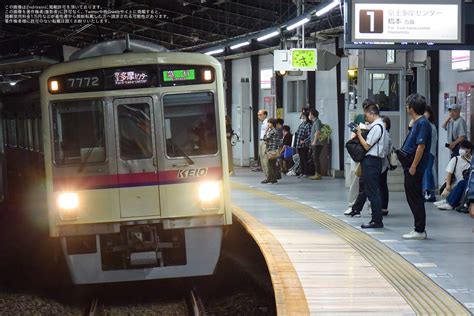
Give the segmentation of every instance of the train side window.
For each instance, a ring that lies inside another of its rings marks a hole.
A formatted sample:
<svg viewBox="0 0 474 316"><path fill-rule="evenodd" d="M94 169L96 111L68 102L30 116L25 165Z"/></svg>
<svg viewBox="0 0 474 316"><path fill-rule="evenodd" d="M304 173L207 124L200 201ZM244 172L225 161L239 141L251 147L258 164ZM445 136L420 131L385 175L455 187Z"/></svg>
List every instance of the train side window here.
<svg viewBox="0 0 474 316"><path fill-rule="evenodd" d="M37 118L37 126L38 144L39 152L43 153L43 143L42 126L42 122L41 118Z"/></svg>
<svg viewBox="0 0 474 316"><path fill-rule="evenodd" d="M7 129L9 144L10 147L17 147L17 141L16 124L16 120L14 119L8 119L7 121L8 127Z"/></svg>
<svg viewBox="0 0 474 316"><path fill-rule="evenodd" d="M152 147L151 120L150 105L146 103L141 103L137 104L125 104L117 106L118 116L120 151L120 157L124 160L146 159L151 158L153 154Z"/></svg>
<svg viewBox="0 0 474 316"><path fill-rule="evenodd" d="M32 119L30 118L26 120L27 134L27 147L29 150L33 150L34 145L33 144L33 132Z"/></svg>
<svg viewBox="0 0 474 316"><path fill-rule="evenodd" d="M166 137L166 152L169 157L184 157L183 151L189 156L209 155L217 153L217 131L214 94L210 92L200 92L198 93L170 94L163 97L165 135Z"/></svg>
<svg viewBox="0 0 474 316"><path fill-rule="evenodd" d="M17 134L17 139L18 147L24 149L25 147L25 121L23 118L19 118L16 120Z"/></svg>
<svg viewBox="0 0 474 316"><path fill-rule="evenodd" d="M102 162L106 160L103 103L99 100L81 100L77 101L66 101L56 102L52 104L54 155L55 163L59 165L66 165Z"/></svg>

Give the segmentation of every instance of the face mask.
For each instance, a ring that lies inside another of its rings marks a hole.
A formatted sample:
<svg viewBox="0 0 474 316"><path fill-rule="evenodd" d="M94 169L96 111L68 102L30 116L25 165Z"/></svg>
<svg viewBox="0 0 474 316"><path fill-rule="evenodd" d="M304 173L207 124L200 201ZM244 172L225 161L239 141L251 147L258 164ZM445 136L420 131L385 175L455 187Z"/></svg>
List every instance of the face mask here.
<svg viewBox="0 0 474 316"><path fill-rule="evenodd" d="M462 156L466 155L467 152L466 149L460 149L459 151L459 155Z"/></svg>

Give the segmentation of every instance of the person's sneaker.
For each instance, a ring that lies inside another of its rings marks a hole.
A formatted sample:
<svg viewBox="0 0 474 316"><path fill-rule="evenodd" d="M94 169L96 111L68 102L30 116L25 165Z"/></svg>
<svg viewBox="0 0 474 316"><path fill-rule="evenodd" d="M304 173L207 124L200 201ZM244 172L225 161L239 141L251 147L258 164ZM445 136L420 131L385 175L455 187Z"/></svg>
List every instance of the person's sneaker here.
<svg viewBox="0 0 474 316"><path fill-rule="evenodd" d="M260 182L263 184L266 184L270 182L268 180L264 180Z"/></svg>
<svg viewBox="0 0 474 316"><path fill-rule="evenodd" d="M441 205L447 203L447 201L448 200L445 199L432 203L436 206Z"/></svg>
<svg viewBox="0 0 474 316"><path fill-rule="evenodd" d="M318 174L317 174L313 176L308 177L310 178L308 179L315 180L321 180L322 178L322 176Z"/></svg>
<svg viewBox="0 0 474 316"><path fill-rule="evenodd" d="M438 209L443 210L451 210L454 208L448 203L443 203L445 204L437 205Z"/></svg>
<svg viewBox="0 0 474 316"><path fill-rule="evenodd" d="M425 195L425 202L436 202L436 198L434 194L429 194L431 195Z"/></svg>
<svg viewBox="0 0 474 316"><path fill-rule="evenodd" d="M403 240L404 239L415 240L422 240L427 238L427 234L426 231L425 231L421 233L417 232L413 230L410 233L402 235Z"/></svg>
<svg viewBox="0 0 474 316"><path fill-rule="evenodd" d="M276 181L270 181L266 184L275 184L278 182Z"/></svg>
<svg viewBox="0 0 474 316"><path fill-rule="evenodd" d="M361 213L360 211L356 211L352 210L348 215L348 216L355 217L361 217Z"/></svg>
<svg viewBox="0 0 474 316"><path fill-rule="evenodd" d="M350 215L350 214L352 211L352 207L349 207L344 213L344 215Z"/></svg>
<svg viewBox="0 0 474 316"><path fill-rule="evenodd" d="M361 228L365 229L376 228L382 228L384 227L383 223L377 223L372 221L366 224L363 224L362 223Z"/></svg>

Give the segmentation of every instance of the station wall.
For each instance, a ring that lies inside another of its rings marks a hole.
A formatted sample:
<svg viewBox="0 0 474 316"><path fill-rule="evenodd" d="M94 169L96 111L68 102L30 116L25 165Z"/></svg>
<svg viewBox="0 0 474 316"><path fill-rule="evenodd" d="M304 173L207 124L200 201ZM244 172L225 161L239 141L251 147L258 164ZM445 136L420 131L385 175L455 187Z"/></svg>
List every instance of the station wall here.
<svg viewBox="0 0 474 316"><path fill-rule="evenodd" d="M439 183L443 183L446 175L445 169L449 161L449 150L444 147L444 145L447 141L447 132L442 128L442 124L448 115L448 111L445 111L444 100L444 93L456 94L457 88L457 83L474 83L474 70L466 71L462 71L452 70L451 59L451 51L440 51L440 65L439 72L440 70L439 97L439 108L438 129L439 136L438 157L439 161L438 176ZM474 140L470 138L470 142L474 142ZM471 122L471 126L473 126L474 122ZM474 54L472 50L470 54Z"/></svg>

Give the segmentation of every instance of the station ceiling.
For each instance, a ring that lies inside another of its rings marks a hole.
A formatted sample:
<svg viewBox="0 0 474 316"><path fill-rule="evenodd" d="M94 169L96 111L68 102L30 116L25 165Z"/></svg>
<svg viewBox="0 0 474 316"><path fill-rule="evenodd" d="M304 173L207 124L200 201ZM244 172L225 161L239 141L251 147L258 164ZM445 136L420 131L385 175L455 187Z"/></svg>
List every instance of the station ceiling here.
<svg viewBox="0 0 474 316"><path fill-rule="evenodd" d="M297 5L302 1L294 0L105 0L101 1L97 0L4 0L3 3L10 4L44 5L51 4L100 5L103 9L126 10L154 9L163 14L163 18L150 20L124 19L112 20L106 24L18 24L4 23L3 18L5 8L2 4L2 23L0 29L0 77L4 77L11 73L22 73L21 69L2 66L2 61L29 56L42 56L61 61L63 45L80 48L105 40L122 39L128 33L131 39L149 41L163 46L172 51L200 51L233 38L258 32L270 27L279 25L297 16ZM342 15L340 10L334 10L322 18L316 19L304 26L306 36L324 40L326 30L328 36L342 32ZM282 38L278 38L262 43L254 43L240 52L265 48L280 45ZM302 2L305 7L319 4L320 0L312 0ZM288 39L295 36L293 31L281 36Z"/></svg>

